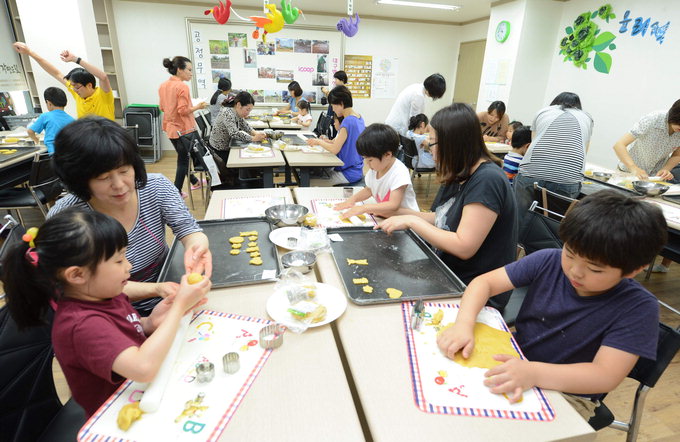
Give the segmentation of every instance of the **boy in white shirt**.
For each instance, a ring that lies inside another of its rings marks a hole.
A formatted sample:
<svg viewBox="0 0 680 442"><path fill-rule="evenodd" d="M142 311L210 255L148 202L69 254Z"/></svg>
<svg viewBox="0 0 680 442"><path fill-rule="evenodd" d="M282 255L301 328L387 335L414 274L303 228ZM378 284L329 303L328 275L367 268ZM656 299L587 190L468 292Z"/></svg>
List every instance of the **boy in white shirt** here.
<svg viewBox="0 0 680 442"><path fill-rule="evenodd" d="M367 127L358 138L356 143L357 151L364 159L370 170L365 177L366 187L345 201L335 206L336 210L348 209L342 214L343 218L348 218L366 213L377 215L386 218L397 213L400 208L407 208L412 210L419 211L418 205L408 169L402 162L397 160L395 155L398 150L400 142L399 135L390 125L375 123ZM364 201L372 196L376 199L377 204L354 205L358 202Z"/></svg>
<svg viewBox="0 0 680 442"><path fill-rule="evenodd" d="M310 126L312 122L312 118L310 104L304 100L300 100L298 103L299 114L293 117L292 121L296 122L302 126L306 127Z"/></svg>

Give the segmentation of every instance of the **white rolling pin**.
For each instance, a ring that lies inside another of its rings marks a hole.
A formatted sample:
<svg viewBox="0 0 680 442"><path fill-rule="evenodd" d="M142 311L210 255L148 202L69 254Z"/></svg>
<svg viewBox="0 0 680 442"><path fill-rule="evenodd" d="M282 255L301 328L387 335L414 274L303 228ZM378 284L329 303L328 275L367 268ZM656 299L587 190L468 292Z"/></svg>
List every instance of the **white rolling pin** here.
<svg viewBox="0 0 680 442"><path fill-rule="evenodd" d="M155 378L149 385L145 391L140 402L139 407L143 412L148 413L154 412L158 410L170 377L180 349L182 344L192 316L191 314L186 314L181 318L177 332L172 344Z"/></svg>

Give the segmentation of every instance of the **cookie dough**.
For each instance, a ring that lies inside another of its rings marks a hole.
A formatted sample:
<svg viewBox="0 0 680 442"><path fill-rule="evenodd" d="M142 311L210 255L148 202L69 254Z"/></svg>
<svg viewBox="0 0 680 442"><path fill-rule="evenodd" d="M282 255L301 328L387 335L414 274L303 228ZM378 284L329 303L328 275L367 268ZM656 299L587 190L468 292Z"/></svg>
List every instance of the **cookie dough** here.
<svg viewBox="0 0 680 442"><path fill-rule="evenodd" d="M258 236L257 235L253 235L248 237L248 240L252 242L252 241L256 241L258 240ZM253 232L256 233L258 232Z"/></svg>
<svg viewBox="0 0 680 442"><path fill-rule="evenodd" d="M117 425L121 430L126 431L129 429L133 422L141 418L143 413L139 407L139 400L131 403L124 405L119 412L117 418Z"/></svg>
<svg viewBox="0 0 680 442"><path fill-rule="evenodd" d="M465 367L475 367L489 369L503 363L493 359L493 355L500 354L507 354L519 358L520 356L511 343L511 333L500 330L480 322L476 322L473 330L474 336L474 348L471 356L467 359L463 358L462 354L460 351L455 354L453 361ZM451 327L454 323L449 323L438 334Z"/></svg>
<svg viewBox="0 0 680 442"><path fill-rule="evenodd" d="M368 279L364 277L365 278L353 278L353 283L357 285L368 284Z"/></svg>
<svg viewBox="0 0 680 442"><path fill-rule="evenodd" d="M251 258L255 258L261 256L260 252L256 251L255 252L251 252L250 255Z"/></svg>
<svg viewBox="0 0 680 442"><path fill-rule="evenodd" d="M256 231L248 231L244 232L240 232L239 236L243 237L256 236L258 235L258 232Z"/></svg>
<svg viewBox="0 0 680 442"><path fill-rule="evenodd" d="M254 265L258 265L258 266L263 264L262 258L260 257L254 257L256 258L252 258L249 262L249 264Z"/></svg>
<svg viewBox="0 0 680 442"><path fill-rule="evenodd" d="M386 292L391 299L397 299L401 297L403 293L402 291L397 289L392 288L388 288L387 287Z"/></svg>
<svg viewBox="0 0 680 442"><path fill-rule="evenodd" d="M368 263L367 259L353 259L347 258L347 264L350 265L354 264L359 265L368 265Z"/></svg>
<svg viewBox="0 0 680 442"><path fill-rule="evenodd" d="M373 294L373 287L369 285L364 285L362 288L363 292L371 294L372 292Z"/></svg>
<svg viewBox="0 0 680 442"><path fill-rule="evenodd" d="M246 248L246 252L248 253L255 252L259 252L259 247L255 246L256 247L250 247Z"/></svg>
<svg viewBox="0 0 680 442"><path fill-rule="evenodd" d="M244 242L244 238L240 237L232 237L228 239L231 244L240 244Z"/></svg>
<svg viewBox="0 0 680 442"><path fill-rule="evenodd" d="M203 276L201 274L197 273L190 273L187 278L187 282L190 284L195 284L200 282L203 280Z"/></svg>
<svg viewBox="0 0 680 442"><path fill-rule="evenodd" d="M250 242L246 245L249 247L255 247L257 246L257 242L253 241L251 242Z"/></svg>
<svg viewBox="0 0 680 442"><path fill-rule="evenodd" d="M232 244L232 249L240 249L242 246L241 242L236 244Z"/></svg>
<svg viewBox="0 0 680 442"><path fill-rule="evenodd" d="M238 255L240 254L240 250L238 249L232 249L230 252L231 255Z"/></svg>

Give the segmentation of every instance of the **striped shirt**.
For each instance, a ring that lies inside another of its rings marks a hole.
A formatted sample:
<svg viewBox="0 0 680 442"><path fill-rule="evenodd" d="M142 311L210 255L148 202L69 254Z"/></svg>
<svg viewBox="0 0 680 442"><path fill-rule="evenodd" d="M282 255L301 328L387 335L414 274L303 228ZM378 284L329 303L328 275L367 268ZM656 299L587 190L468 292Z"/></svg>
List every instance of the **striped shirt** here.
<svg viewBox="0 0 680 442"><path fill-rule="evenodd" d="M581 110L573 108L562 109L556 105L542 109L536 116L533 125L537 134L531 144L520 165L519 172L524 176L561 184L571 184L580 182L585 166L585 152L591 136L593 127L593 121L589 114Z"/></svg>
<svg viewBox="0 0 680 442"><path fill-rule="evenodd" d="M130 281L151 282L156 281L169 250L165 237L165 226L168 225L179 240L192 233L203 231L189 211L174 185L165 177L160 174L148 174L148 180L146 186L137 190L138 200L138 216L131 230L127 232L128 236L128 245L126 256L132 265ZM74 195L70 194L57 201L48 214L48 218L69 207L76 207L93 210L91 206ZM161 298L152 298L139 301L132 304L138 309L149 309L158 302Z"/></svg>
<svg viewBox="0 0 680 442"><path fill-rule="evenodd" d="M520 153L510 152L504 156L503 163L503 169L509 179L510 183L513 183L514 179L518 172L519 166L521 162L523 157Z"/></svg>

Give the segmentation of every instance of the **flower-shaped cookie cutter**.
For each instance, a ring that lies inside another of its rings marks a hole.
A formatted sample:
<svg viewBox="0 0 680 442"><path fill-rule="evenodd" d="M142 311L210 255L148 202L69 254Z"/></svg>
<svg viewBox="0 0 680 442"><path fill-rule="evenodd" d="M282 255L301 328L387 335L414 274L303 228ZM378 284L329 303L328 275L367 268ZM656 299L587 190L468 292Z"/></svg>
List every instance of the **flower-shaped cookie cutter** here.
<svg viewBox="0 0 680 442"><path fill-rule="evenodd" d="M261 329L259 335L259 340L261 348L269 349L273 349L277 348L281 346L283 341L283 336L287 328L281 324L275 323L266 326Z"/></svg>

